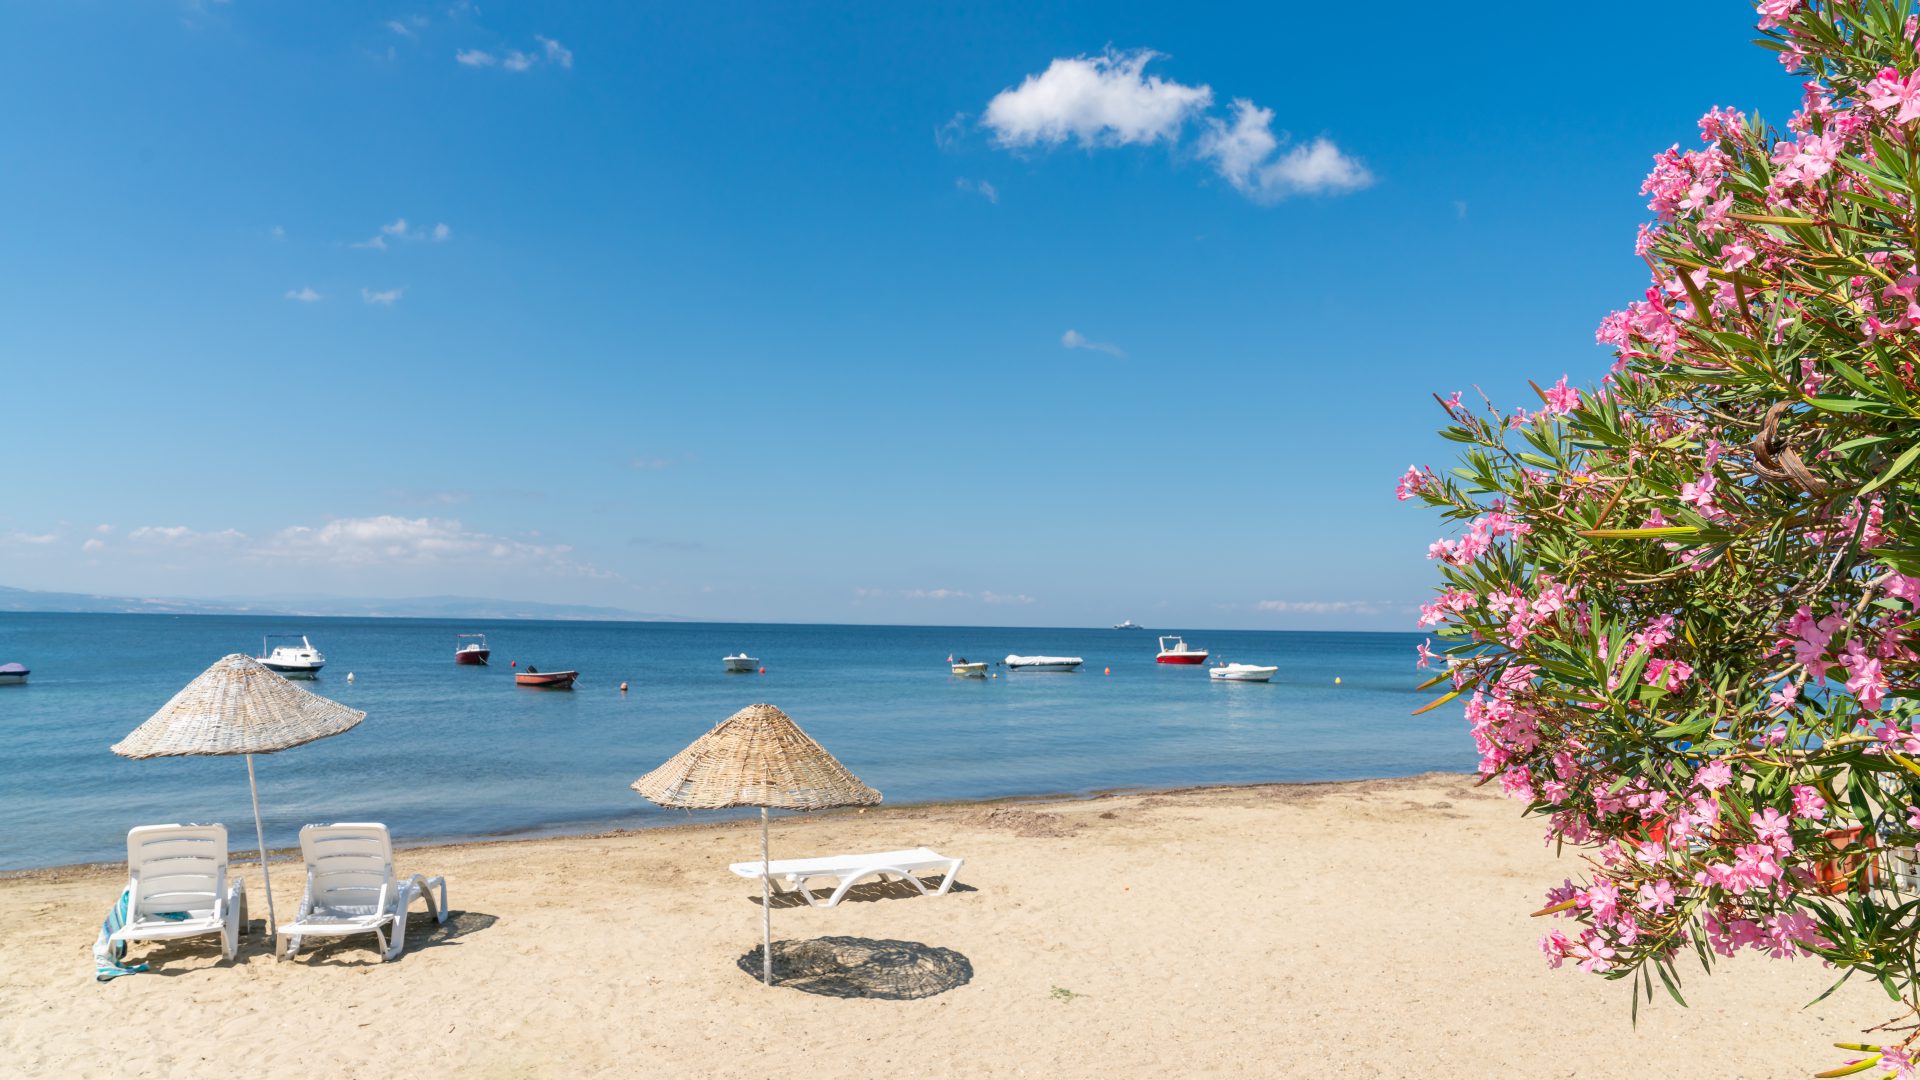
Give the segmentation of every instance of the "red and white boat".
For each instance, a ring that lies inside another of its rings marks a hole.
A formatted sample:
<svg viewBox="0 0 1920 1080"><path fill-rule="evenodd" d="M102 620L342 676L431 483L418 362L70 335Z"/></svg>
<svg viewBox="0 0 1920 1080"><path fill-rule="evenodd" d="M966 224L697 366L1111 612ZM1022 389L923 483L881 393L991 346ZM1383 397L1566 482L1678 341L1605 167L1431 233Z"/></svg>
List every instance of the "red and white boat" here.
<svg viewBox="0 0 1920 1080"><path fill-rule="evenodd" d="M1157 662L1164 664L1197 665L1204 664L1209 655L1208 650L1191 648L1179 636L1163 636L1159 638L1160 648L1156 658Z"/></svg>
<svg viewBox="0 0 1920 1080"><path fill-rule="evenodd" d="M578 671L541 672L531 667L515 674L515 679L518 686L557 689L571 689L578 675Z"/></svg>
<svg viewBox="0 0 1920 1080"><path fill-rule="evenodd" d="M484 634L464 634L457 636L455 658L457 665L489 665L490 651Z"/></svg>

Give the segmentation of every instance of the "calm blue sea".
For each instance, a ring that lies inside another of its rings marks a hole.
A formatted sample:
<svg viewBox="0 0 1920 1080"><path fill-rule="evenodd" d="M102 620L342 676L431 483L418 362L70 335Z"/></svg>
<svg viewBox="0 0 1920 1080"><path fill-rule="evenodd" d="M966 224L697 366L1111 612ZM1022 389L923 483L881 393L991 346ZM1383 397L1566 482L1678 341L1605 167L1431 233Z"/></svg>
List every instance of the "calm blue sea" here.
<svg viewBox="0 0 1920 1080"><path fill-rule="evenodd" d="M340 736L255 760L270 847L292 847L304 822L382 820L408 840L683 823L688 815L651 806L627 785L741 706L773 702L892 803L1194 784L1347 779L1473 768L1474 754L1456 709L1409 716L1425 700L1412 659L1418 634L1186 631L1187 640L1229 660L1279 664L1272 684L1215 684L1202 669L1155 665L1155 633L1112 630L562 622L455 623L426 620L134 615L0 614L0 663L17 660L33 669L29 684L0 688L0 870L122 858L129 826L170 821L225 821L238 848L253 843L244 758L121 759L107 750L222 654L258 652L264 632L306 632L330 662L311 689L369 713L362 725ZM1085 656L1080 674L1005 674L988 681L952 678L947 656L995 661L1011 653ZM550 670L580 669L581 685L571 693L517 688L509 660ZM452 663L456 633L486 632L495 664L481 669ZM763 660L765 674L724 675L720 657L743 650Z"/></svg>

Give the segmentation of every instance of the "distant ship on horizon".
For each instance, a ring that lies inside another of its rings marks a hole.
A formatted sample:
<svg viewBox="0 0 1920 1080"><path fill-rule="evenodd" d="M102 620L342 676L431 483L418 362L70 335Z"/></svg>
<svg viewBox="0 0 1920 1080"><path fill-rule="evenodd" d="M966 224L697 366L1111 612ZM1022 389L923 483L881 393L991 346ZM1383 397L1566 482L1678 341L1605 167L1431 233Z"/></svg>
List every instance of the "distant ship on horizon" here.
<svg viewBox="0 0 1920 1080"><path fill-rule="evenodd" d="M1114 625L1113 629L1126 630L1144 630L1144 627L1129 620L1124 620L1123 622Z"/></svg>

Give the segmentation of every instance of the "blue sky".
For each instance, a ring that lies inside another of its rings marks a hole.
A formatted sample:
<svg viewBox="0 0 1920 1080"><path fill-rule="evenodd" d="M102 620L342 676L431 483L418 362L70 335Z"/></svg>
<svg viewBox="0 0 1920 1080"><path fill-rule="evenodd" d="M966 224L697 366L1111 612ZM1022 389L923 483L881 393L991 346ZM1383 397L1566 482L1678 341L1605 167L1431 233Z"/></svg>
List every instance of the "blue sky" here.
<svg viewBox="0 0 1920 1080"><path fill-rule="evenodd" d="M7 210L0 262L1 585L141 595L470 595L585 603L711 618L798 621L1401 629L1432 583L1423 552L1438 523L1391 497L1400 470L1444 457L1429 392L1482 386L1503 406L1527 402L1526 378L1594 381L1607 367L1592 327L1645 286L1631 248L1648 161L1716 103L1786 119L1798 87L1752 39L1749 4L1465 5L1443 10L1327 5L669 5L5 3L0 61L0 198Z"/></svg>

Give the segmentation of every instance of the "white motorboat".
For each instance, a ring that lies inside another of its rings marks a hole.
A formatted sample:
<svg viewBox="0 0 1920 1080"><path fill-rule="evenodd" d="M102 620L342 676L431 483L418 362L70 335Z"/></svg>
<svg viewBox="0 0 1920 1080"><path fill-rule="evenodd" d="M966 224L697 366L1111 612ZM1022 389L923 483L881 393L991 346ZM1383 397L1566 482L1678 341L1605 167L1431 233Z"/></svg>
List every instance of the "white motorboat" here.
<svg viewBox="0 0 1920 1080"><path fill-rule="evenodd" d="M0 664L0 685L24 684L27 680L31 670L18 662L10 662L5 664Z"/></svg>
<svg viewBox="0 0 1920 1080"><path fill-rule="evenodd" d="M1196 665L1203 664L1209 656L1207 649L1189 646L1180 636L1166 635L1159 638L1160 649L1156 657L1157 663L1179 665Z"/></svg>
<svg viewBox="0 0 1920 1080"><path fill-rule="evenodd" d="M1085 661L1078 657L1060 657L1009 655L1004 660L1007 669L1015 671L1042 672L1073 672Z"/></svg>
<svg viewBox="0 0 1920 1080"><path fill-rule="evenodd" d="M326 657L312 646L305 635L270 635L263 639L263 655L257 659L265 667L288 678L312 678L325 666ZM270 644L277 639L288 643L277 645ZM290 643L297 640L297 645Z"/></svg>
<svg viewBox="0 0 1920 1080"><path fill-rule="evenodd" d="M1123 623L1115 624L1113 628L1119 630L1145 630L1143 626L1130 620L1123 620Z"/></svg>
<svg viewBox="0 0 1920 1080"><path fill-rule="evenodd" d="M743 653L723 657L724 670L729 673L752 673L760 668L760 660Z"/></svg>
<svg viewBox="0 0 1920 1080"><path fill-rule="evenodd" d="M987 662L970 662L961 657L959 660L952 663L952 674L956 676L975 678L985 678L989 674Z"/></svg>
<svg viewBox="0 0 1920 1080"><path fill-rule="evenodd" d="M1277 673L1278 667L1236 663L1219 664L1209 670L1210 677L1215 680L1239 682L1267 682Z"/></svg>

